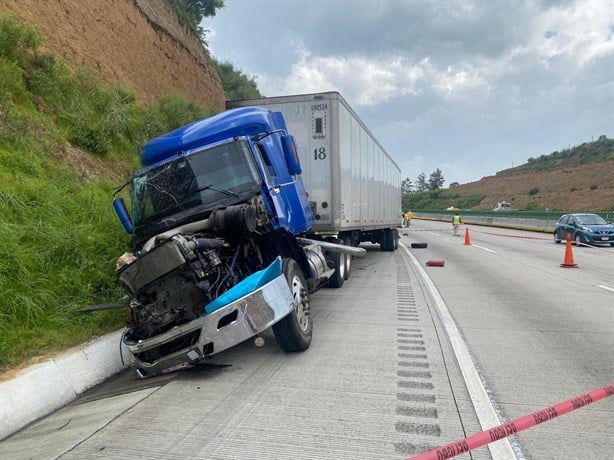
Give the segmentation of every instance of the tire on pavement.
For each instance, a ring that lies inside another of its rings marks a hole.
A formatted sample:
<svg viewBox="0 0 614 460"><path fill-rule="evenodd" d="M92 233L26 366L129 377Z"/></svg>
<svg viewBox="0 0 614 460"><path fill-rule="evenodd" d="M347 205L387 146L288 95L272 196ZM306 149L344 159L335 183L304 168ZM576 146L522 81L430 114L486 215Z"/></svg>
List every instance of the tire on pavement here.
<svg viewBox="0 0 614 460"><path fill-rule="evenodd" d="M303 351L309 348L312 337L313 324L311 316L310 301L306 283L302 272L297 262L293 259L285 258L282 262L282 269L287 281L294 300L294 307L291 313L272 326L273 332L280 347L286 352L294 352Z"/></svg>

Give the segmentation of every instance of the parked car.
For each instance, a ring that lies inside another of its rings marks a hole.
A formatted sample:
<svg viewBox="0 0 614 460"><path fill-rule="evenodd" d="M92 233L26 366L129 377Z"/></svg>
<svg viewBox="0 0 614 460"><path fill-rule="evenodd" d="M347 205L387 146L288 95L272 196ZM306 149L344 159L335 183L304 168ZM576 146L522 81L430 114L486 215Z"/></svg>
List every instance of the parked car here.
<svg viewBox="0 0 614 460"><path fill-rule="evenodd" d="M585 244L609 244L614 247L614 225L605 221L602 217L596 214L567 214L560 217L555 226L554 235L554 241L559 244L562 240L566 240L568 233L576 245Z"/></svg>

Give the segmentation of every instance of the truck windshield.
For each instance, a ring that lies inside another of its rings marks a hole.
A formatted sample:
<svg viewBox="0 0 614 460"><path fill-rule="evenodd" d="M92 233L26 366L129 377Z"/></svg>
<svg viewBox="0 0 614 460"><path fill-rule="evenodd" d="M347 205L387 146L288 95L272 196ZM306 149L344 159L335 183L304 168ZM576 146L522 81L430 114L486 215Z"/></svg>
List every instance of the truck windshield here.
<svg viewBox="0 0 614 460"><path fill-rule="evenodd" d="M258 190L260 183L258 172L245 141L238 140L190 154L148 170L131 180L131 190L132 218L136 227L147 224L160 218L193 208L211 209L230 200L235 201L244 192Z"/></svg>

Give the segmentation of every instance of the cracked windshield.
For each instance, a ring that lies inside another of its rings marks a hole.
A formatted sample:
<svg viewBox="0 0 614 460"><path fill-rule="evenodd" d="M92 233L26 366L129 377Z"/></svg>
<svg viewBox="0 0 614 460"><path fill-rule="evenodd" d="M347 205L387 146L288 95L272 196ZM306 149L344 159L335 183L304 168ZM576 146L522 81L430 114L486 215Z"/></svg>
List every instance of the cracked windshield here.
<svg viewBox="0 0 614 460"><path fill-rule="evenodd" d="M132 215L137 226L147 223L153 219L170 215L190 208L201 207L211 208L222 203L227 204L228 197L235 199L242 193L256 188L259 184L257 169L249 154L248 145L244 142L232 142L186 156L147 171L133 179L131 186Z"/></svg>

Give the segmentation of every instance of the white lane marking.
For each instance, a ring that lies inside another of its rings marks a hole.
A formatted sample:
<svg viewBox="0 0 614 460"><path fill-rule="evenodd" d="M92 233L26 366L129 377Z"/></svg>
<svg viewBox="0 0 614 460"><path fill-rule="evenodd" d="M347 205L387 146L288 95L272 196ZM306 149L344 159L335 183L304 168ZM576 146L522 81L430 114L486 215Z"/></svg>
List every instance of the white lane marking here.
<svg viewBox="0 0 614 460"><path fill-rule="evenodd" d="M436 236L440 236L440 234L438 233L434 233L436 232L429 231L428 233L433 235Z"/></svg>
<svg viewBox="0 0 614 460"><path fill-rule="evenodd" d="M614 292L614 288L611 288L606 286L600 285L595 285L598 287L605 290L612 292Z"/></svg>
<svg viewBox="0 0 614 460"><path fill-rule="evenodd" d="M400 244L409 256L415 268L420 274L435 303L436 309L448 335L466 384L472 402L483 431L506 422L498 417L496 412L468 350L448 309L442 297L426 272L412 253L404 245ZM504 438L496 442L487 445L494 460L518 460L508 438Z"/></svg>
<svg viewBox="0 0 614 460"><path fill-rule="evenodd" d="M478 245L472 244L475 247L492 253L496 253L496 251L488 248L483 247Z"/></svg>

